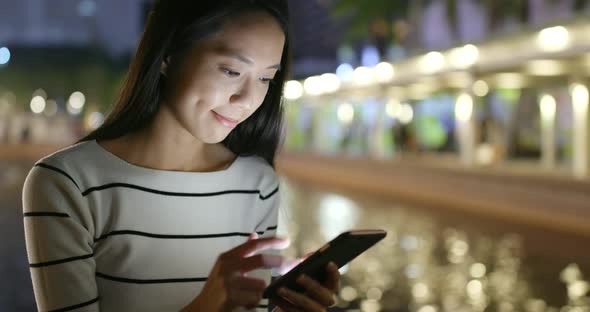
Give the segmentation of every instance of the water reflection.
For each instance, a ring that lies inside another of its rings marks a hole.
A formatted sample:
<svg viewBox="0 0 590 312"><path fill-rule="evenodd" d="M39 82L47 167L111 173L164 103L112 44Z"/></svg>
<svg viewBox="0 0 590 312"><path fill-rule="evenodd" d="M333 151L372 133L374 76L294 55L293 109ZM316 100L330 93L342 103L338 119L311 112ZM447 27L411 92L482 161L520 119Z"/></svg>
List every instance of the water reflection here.
<svg viewBox="0 0 590 312"><path fill-rule="evenodd" d="M368 252L355 259L343 273L338 306L347 311L415 311L421 312L458 311L493 311L508 312L515 311L538 312L590 312L589 283L578 264L560 264L557 268L553 265L560 262L527 257L526 241L521 234L506 232L499 234L447 225L434 216L414 211L410 208L385 202L359 200L327 192L313 192L303 186L285 181L286 193L281 221L295 242L287 252L290 256L299 255L312 251L341 232L351 228L382 228L388 232L388 236ZM586 270L590 263L584 262Z"/></svg>

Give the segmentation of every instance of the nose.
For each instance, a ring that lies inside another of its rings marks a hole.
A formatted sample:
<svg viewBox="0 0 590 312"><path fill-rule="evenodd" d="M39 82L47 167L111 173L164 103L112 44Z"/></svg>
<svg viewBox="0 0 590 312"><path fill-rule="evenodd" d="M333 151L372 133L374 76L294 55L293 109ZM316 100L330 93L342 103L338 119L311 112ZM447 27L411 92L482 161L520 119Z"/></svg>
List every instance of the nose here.
<svg viewBox="0 0 590 312"><path fill-rule="evenodd" d="M249 83L244 83L239 89L230 96L230 104L237 106L243 110L247 110L251 109L254 105L255 98L254 93L255 93Z"/></svg>

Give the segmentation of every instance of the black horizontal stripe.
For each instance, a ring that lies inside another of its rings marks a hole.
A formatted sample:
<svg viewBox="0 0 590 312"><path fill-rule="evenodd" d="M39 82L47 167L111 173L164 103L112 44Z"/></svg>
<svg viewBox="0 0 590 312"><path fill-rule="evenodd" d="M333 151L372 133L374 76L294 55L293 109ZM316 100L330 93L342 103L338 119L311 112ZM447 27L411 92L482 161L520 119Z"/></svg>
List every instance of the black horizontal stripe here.
<svg viewBox="0 0 590 312"><path fill-rule="evenodd" d="M67 218L70 217L69 215L65 213L49 212L27 212L23 214L25 218L26 217L43 217L47 216L56 217L63 217Z"/></svg>
<svg viewBox="0 0 590 312"><path fill-rule="evenodd" d="M73 182L76 187L79 190L81 190L77 183L74 180L71 176L61 169L58 168L47 164L42 163L39 163L35 164L35 167L40 167L54 171L59 173L63 175Z"/></svg>
<svg viewBox="0 0 590 312"><path fill-rule="evenodd" d="M100 297L98 297L96 298L91 300L83 303L78 304L63 308L51 310L47 311L49 312L62 312L74 310L79 308L87 306L92 304L98 302Z"/></svg>
<svg viewBox="0 0 590 312"><path fill-rule="evenodd" d="M267 309L268 309L269 306L267 305L258 305L258 308Z"/></svg>
<svg viewBox="0 0 590 312"><path fill-rule="evenodd" d="M265 196L261 194L260 190L230 190L214 192L202 193L190 193L176 192L164 191L145 187L132 184L124 183L110 183L100 186L92 187L82 192L82 196L86 196L91 193L96 191L100 191L112 188L129 188L133 189L165 196L186 197L209 197L225 195L230 194L258 194L260 199L264 200L268 199L278 191L278 187L270 194Z"/></svg>
<svg viewBox="0 0 590 312"><path fill-rule="evenodd" d="M260 196L261 199L264 200L265 200L271 197L278 192L279 188L278 185L271 193L265 196L261 195Z"/></svg>
<svg viewBox="0 0 590 312"><path fill-rule="evenodd" d="M105 279L113 281L125 283L140 284L153 284L176 283L199 282L203 282L207 281L207 277L187 278L183 278L161 279L153 279L149 280L145 279L135 279L118 277L112 276L98 272L96 272L96 276Z"/></svg>
<svg viewBox="0 0 590 312"><path fill-rule="evenodd" d="M28 264L32 268L36 268L45 267L53 265L61 264L74 261L81 260L93 257L95 255L91 254L87 254L89 255L86 255L57 260L47 262Z"/></svg>
<svg viewBox="0 0 590 312"><path fill-rule="evenodd" d="M84 191L83 192L73 178L63 170L47 164L42 163L38 163L34 166L45 168L60 173L72 181L78 190L80 190L83 196L86 196L92 192L121 187L128 188L161 195L181 197L208 197L225 195L230 194L257 194L261 200L267 200L278 192L279 188L278 186L270 193L267 195L263 195L260 190L231 190L203 193L188 193L164 191L127 183L111 183L95 187L91 187Z"/></svg>
<svg viewBox="0 0 590 312"><path fill-rule="evenodd" d="M206 239L210 238L231 237L235 236L248 237L251 233L239 232L222 233L212 234L184 235L158 234L139 231L131 230L120 230L116 231L113 231L94 239L95 242L105 239L111 236L122 235L134 235L162 239ZM273 230L277 228L277 226L272 226L263 231L257 233L261 235L266 231Z"/></svg>
<svg viewBox="0 0 590 312"><path fill-rule="evenodd" d="M272 227L268 227L266 230L257 232L257 234L261 235L265 233L267 231L275 230L279 227L277 226L270 226Z"/></svg>
<svg viewBox="0 0 590 312"><path fill-rule="evenodd" d="M194 235L175 235L157 234L138 231L130 230L122 230L118 231L113 231L103 235L98 238L95 238L95 242L106 238L111 236L120 235L134 235L154 238L167 239L194 239L217 238L222 237L241 236L245 236L247 237L251 234L247 233L234 232L232 233L208 234Z"/></svg>

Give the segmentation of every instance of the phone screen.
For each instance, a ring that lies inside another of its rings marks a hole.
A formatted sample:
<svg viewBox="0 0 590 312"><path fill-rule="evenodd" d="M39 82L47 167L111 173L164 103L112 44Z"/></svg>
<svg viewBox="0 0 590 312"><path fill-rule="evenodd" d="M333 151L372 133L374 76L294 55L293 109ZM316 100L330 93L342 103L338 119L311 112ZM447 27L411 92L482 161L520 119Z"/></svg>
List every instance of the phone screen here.
<svg viewBox="0 0 590 312"><path fill-rule="evenodd" d="M337 237L320 248L313 254L290 271L276 280L268 286L263 295L264 298L272 298L278 296L276 292L280 287L287 287L295 291L302 292L305 290L295 281L301 274L305 274L314 279L320 282L326 281L326 268L329 262L333 262L340 268L368 249L386 236L386 232L382 230L357 230L342 233Z"/></svg>

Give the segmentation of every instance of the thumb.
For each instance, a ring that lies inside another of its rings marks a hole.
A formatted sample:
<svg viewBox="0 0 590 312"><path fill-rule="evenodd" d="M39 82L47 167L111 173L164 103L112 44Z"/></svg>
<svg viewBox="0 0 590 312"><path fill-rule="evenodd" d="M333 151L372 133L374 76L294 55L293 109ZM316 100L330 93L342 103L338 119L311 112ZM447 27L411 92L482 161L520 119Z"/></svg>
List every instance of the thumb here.
<svg viewBox="0 0 590 312"><path fill-rule="evenodd" d="M248 241L258 239L259 237L259 236L256 232L252 232L249 236Z"/></svg>

